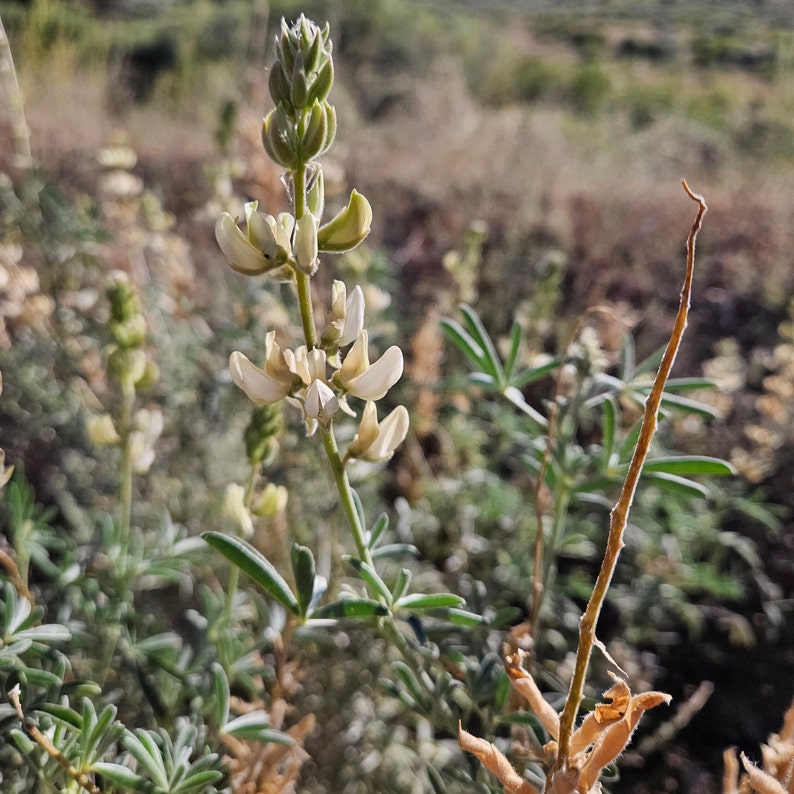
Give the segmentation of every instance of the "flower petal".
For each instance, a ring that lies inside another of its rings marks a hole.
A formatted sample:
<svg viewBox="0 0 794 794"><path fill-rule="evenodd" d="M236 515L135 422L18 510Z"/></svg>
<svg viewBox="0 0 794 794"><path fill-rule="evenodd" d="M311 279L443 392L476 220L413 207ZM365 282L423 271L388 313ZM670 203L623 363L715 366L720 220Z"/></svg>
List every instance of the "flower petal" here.
<svg viewBox="0 0 794 794"><path fill-rule="evenodd" d="M251 363L249 359L240 352L234 351L230 357L229 368L233 382L246 393L249 399L258 405L272 404L282 399L288 395L290 390L290 384L271 377L268 373Z"/></svg>
<svg viewBox="0 0 794 794"><path fill-rule="evenodd" d="M274 265L267 261L261 251L252 245L238 226L234 218L228 213L222 213L217 222L215 229L216 239L219 246L234 270L246 275L255 275L267 272Z"/></svg>
<svg viewBox="0 0 794 794"><path fill-rule="evenodd" d="M342 330L338 343L339 347L343 347L354 341L363 327L364 321L365 303L364 294L360 286L357 285L346 299L344 324Z"/></svg>
<svg viewBox="0 0 794 794"><path fill-rule="evenodd" d="M327 384L320 380L314 380L307 389L304 404L305 413L307 418L316 420L326 426L338 409L339 405L337 397Z"/></svg>
<svg viewBox="0 0 794 794"><path fill-rule="evenodd" d="M361 374L344 383L346 390L355 396L367 400L380 400L387 392L401 377L403 370L403 355L401 349L396 346L392 346L382 355L380 359L370 366Z"/></svg>
<svg viewBox="0 0 794 794"><path fill-rule="evenodd" d="M409 415L407 409L403 406L398 406L380 423L378 435L375 441L366 452L366 459L372 461L381 461L390 458L396 449L404 440L407 434L409 426Z"/></svg>

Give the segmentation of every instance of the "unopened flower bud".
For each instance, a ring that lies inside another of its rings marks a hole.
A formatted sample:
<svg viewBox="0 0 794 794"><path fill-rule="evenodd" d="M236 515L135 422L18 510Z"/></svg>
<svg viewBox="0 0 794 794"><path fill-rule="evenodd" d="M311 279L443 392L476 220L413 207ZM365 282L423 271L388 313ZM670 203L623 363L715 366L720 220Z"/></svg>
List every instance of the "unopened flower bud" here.
<svg viewBox="0 0 794 794"><path fill-rule="evenodd" d="M271 111L265 118L263 122L262 135L263 144L269 156L277 163L290 170L294 168L298 161L298 150L294 123L290 118L285 103L279 103L276 109Z"/></svg>
<svg viewBox="0 0 794 794"><path fill-rule="evenodd" d="M333 82L334 76L333 61L329 58L326 62L320 69L316 77L313 81L309 89L307 98L308 102L323 102L329 95Z"/></svg>
<svg viewBox="0 0 794 794"><path fill-rule="evenodd" d="M328 128L327 109L328 105L315 102L305 113L300 125L298 134L301 157L304 162L309 162L324 153L330 145L328 138Z"/></svg>
<svg viewBox="0 0 794 794"><path fill-rule="evenodd" d="M322 168L319 164L315 164L316 168L315 172L310 180L307 192L307 208L318 220L322 217L324 210L324 176Z"/></svg>
<svg viewBox="0 0 794 794"><path fill-rule="evenodd" d="M291 88L283 67L281 61L276 60L271 68L268 80L268 85L271 96L276 106L282 102L288 103L291 99Z"/></svg>
<svg viewBox="0 0 794 794"><path fill-rule="evenodd" d="M296 222L296 226L294 251L296 263L299 269L309 277L316 272L318 263L318 245L317 238L318 222L316 217L311 212L307 212L303 217Z"/></svg>
<svg viewBox="0 0 794 794"><path fill-rule="evenodd" d="M282 408L279 403L256 406L251 414L248 424L244 432L244 437L248 461L253 465L262 464L272 459L276 454L278 447L277 437L281 430L283 422Z"/></svg>
<svg viewBox="0 0 794 794"><path fill-rule="evenodd" d="M370 232L372 217L371 206L365 197L353 189L347 206L328 223L318 229L318 245L320 251L332 253L342 253L351 250L360 244Z"/></svg>

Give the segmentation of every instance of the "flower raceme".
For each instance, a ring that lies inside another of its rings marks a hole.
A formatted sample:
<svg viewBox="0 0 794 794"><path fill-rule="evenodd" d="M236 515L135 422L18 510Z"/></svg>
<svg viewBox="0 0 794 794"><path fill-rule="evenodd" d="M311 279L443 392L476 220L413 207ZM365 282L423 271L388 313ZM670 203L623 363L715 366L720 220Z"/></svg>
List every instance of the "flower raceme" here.
<svg viewBox="0 0 794 794"><path fill-rule="evenodd" d="M378 427L373 401L381 399L403 374L403 354L399 347L393 345L374 364L369 361L367 332L359 327L363 313L363 295L358 287L347 300L341 287L337 291L337 300L350 310L348 317L357 330L357 337L340 366L320 348L309 349L304 345L294 350L282 350L275 338L275 332L269 332L266 337L264 369L256 366L243 354L236 351L230 357L230 371L233 382L257 405L273 404L287 398L301 407L309 434L313 433L318 423L326 428L340 407L352 414L344 398L349 395L368 401L359 435L356 457L371 460L385 459L404 438L407 431L407 411L394 412ZM342 324L340 341L349 338L346 319ZM337 370L329 379L328 368Z"/></svg>

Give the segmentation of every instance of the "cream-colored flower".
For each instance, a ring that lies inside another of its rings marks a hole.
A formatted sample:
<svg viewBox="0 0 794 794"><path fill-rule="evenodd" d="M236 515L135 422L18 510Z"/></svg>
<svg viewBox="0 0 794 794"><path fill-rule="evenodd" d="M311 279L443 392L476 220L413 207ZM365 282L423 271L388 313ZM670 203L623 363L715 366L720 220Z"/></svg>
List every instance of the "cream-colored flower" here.
<svg viewBox="0 0 794 794"><path fill-rule="evenodd" d="M157 408L151 409L141 409L136 412L133 424L134 428L130 435L130 454L133 470L140 475L148 472L155 458L154 444L162 433L164 424L162 412Z"/></svg>
<svg viewBox="0 0 794 794"><path fill-rule="evenodd" d="M231 354L229 368L233 382L257 405L271 404L285 398L291 392L295 379L295 370L288 365L287 357L275 340L275 331L267 333L266 342L265 369L261 369L253 364L245 355L236 351ZM291 356L291 351L285 351Z"/></svg>
<svg viewBox="0 0 794 794"><path fill-rule="evenodd" d="M316 217L311 212L307 212L296 222L295 231L295 241L294 252L297 265L304 274L311 276L316 272L318 264L318 247L317 236L318 222Z"/></svg>
<svg viewBox="0 0 794 794"><path fill-rule="evenodd" d="M368 401L365 406L357 434L352 441L348 450L348 456L372 462L378 462L388 460L392 456L394 451L404 440L407 434L409 426L409 417L407 409L403 406L398 406L380 423L378 424L376 406L374 402Z"/></svg>
<svg viewBox="0 0 794 794"><path fill-rule="evenodd" d="M330 321L322 333L322 344L325 349L330 348L334 350L346 346L354 341L363 328L365 307L364 293L360 286L356 286L348 297L345 283L339 280L334 280L332 288L332 305Z"/></svg>
<svg viewBox="0 0 794 794"><path fill-rule="evenodd" d="M241 485L237 483L229 483L226 488L224 498L223 512L225 518L233 522L234 528L241 537L250 538L254 532L254 527L252 518L249 510L245 503L245 488Z"/></svg>
<svg viewBox="0 0 794 794"><path fill-rule="evenodd" d="M360 330L355 342L345 358L341 367L334 377L334 381L348 393L365 400L380 400L401 376L403 371L403 354L399 347L391 346L376 363L370 364L368 354L368 336L366 330Z"/></svg>
<svg viewBox="0 0 794 794"><path fill-rule="evenodd" d="M316 420L322 426L327 426L339 408L339 400L331 388L323 381L319 379L314 379L306 390L303 403L305 415L308 420Z"/></svg>
<svg viewBox="0 0 794 794"><path fill-rule="evenodd" d="M215 231L218 244L234 270L246 275L255 275L272 271L285 265L289 258L291 247L290 239L294 225L294 219L284 212L277 218L268 215L264 216L257 212L258 202L250 202L245 205L246 231L240 229L235 218L228 213L222 213L217 222Z"/></svg>

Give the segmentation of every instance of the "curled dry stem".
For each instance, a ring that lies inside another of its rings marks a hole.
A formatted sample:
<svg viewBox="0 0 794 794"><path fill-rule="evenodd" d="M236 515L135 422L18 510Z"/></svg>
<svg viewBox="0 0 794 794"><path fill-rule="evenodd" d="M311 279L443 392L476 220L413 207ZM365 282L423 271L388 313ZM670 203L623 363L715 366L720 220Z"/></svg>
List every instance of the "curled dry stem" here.
<svg viewBox="0 0 794 794"><path fill-rule="evenodd" d="M670 338L645 406L641 430L619 498L611 513L607 545L600 570L579 628L579 639L574 674L561 716L559 750L554 768L550 774L564 773L570 761L570 742L578 712L583 696L586 675L595 640L596 625L624 542L623 538L630 510L644 463L658 424L658 415L664 390L687 324L691 295L695 256L695 244L707 207L703 197L692 192L684 180L683 187L689 197L698 204L698 211L688 236L686 270L679 306Z"/></svg>
<svg viewBox="0 0 794 794"><path fill-rule="evenodd" d="M101 790L82 772L75 768L45 734L41 732L37 726L30 718L25 716L22 709L20 698L20 688L17 684L8 694L10 700L26 734L38 744L48 755L54 759L79 786L90 794L101 794Z"/></svg>

